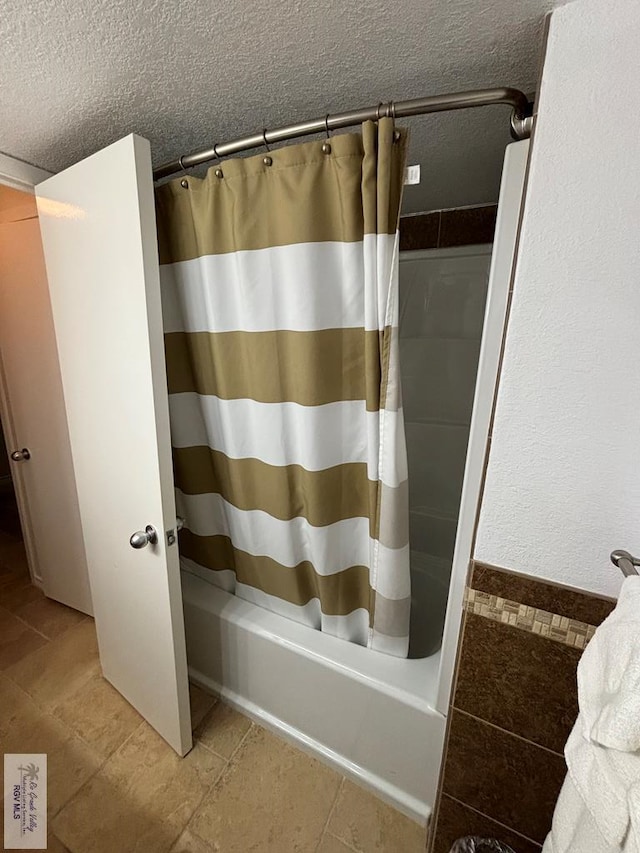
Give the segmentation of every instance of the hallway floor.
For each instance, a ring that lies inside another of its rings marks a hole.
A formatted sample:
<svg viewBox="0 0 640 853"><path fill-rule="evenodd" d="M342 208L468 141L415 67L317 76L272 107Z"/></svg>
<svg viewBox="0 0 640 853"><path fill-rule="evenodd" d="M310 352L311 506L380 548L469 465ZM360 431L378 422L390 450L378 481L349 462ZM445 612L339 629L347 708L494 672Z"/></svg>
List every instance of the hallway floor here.
<svg viewBox="0 0 640 853"><path fill-rule="evenodd" d="M0 741L2 752L39 752L48 753L49 853L264 853L354 853L424 853L425 830L340 775L192 685L191 689L192 715L196 744L188 756L181 760L101 675L93 619L48 599L30 583L22 541L14 534L1 532L0 537Z"/></svg>

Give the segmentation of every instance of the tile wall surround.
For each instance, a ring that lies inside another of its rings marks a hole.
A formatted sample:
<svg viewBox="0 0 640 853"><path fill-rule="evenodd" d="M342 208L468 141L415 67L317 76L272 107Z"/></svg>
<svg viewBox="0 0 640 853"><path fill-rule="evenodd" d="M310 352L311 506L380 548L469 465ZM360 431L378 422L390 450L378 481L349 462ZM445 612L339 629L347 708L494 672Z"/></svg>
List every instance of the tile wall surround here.
<svg viewBox="0 0 640 853"><path fill-rule="evenodd" d="M583 649L596 628L614 608L615 601L482 564L471 563L439 797L430 830L428 853L448 853L454 840L465 835L495 837L512 847L515 853L534 853L540 850L550 826L555 803L566 771L562 750L577 715L576 669Z"/></svg>
<svg viewBox="0 0 640 853"><path fill-rule="evenodd" d="M410 531L413 602L412 656L421 657L435 653L441 642L442 626L438 619L424 620L424 612L444 615L454 545L482 331L490 261L490 249L495 221L495 206L418 214L400 219L401 249L410 251L400 257L400 359L409 472Z"/></svg>
<svg viewBox="0 0 640 853"><path fill-rule="evenodd" d="M465 609L470 613L532 633L540 635L569 646L583 650L595 632L595 626L554 613L484 592L467 588L465 598Z"/></svg>
<svg viewBox="0 0 640 853"><path fill-rule="evenodd" d="M494 234L497 212L497 204L434 211L403 216L400 221L400 250L404 251L492 243Z"/></svg>

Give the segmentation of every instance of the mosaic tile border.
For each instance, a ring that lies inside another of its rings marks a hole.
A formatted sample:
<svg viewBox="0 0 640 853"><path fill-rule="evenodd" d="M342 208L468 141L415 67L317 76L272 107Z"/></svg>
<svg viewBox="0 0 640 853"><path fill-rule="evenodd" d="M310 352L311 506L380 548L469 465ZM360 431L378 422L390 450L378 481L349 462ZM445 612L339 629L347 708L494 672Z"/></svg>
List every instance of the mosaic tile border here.
<svg viewBox="0 0 640 853"><path fill-rule="evenodd" d="M584 649L595 632L596 626L507 599L467 587L465 593L465 609L470 613L535 634L577 649Z"/></svg>

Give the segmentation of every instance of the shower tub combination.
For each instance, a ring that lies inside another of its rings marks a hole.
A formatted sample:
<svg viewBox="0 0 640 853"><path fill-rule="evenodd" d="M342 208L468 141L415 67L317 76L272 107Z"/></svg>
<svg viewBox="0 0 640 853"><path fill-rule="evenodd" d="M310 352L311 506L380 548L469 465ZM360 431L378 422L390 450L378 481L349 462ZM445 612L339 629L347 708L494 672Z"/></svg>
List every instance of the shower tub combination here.
<svg viewBox="0 0 640 853"><path fill-rule="evenodd" d="M233 596L183 567L182 586L188 664L193 680L368 787L413 818L425 824L435 801L464 592L500 355L523 190L528 143L523 141L507 147L493 249L469 247L401 258L400 341L409 472L410 539L412 588L409 658L390 657L316 631ZM96 619L102 625L99 643L105 674L182 755L191 747L181 629L174 618L179 591L173 583L176 551L140 551L136 574L129 569L130 518L149 503L168 529L175 519L173 503L167 513L162 501L172 486L168 447L168 420L165 407L138 406L140 394L125 396L119 385L133 355L118 363L117 383L95 382L95 364L77 359L78 346L94 356L104 378L112 375L102 342L77 316L95 316L95 306L104 304L104 287L83 288L87 270L117 286L103 328L122 328L145 382L165 383L149 356L160 353L160 295L142 288L149 264L155 273L156 234L152 234L151 176L136 173L140 163L150 172L149 143L132 136L41 184L37 196L56 212L40 219L65 392L85 545L92 570ZM112 403L123 400L133 413L144 415L147 429L156 439L140 463L149 478L136 477L131 502L116 520L128 536L103 538L104 506L117 500L128 472L102 464L113 454L95 454L94 434L122 415ZM115 220L124 251L104 255L104 232L115 199L125 215ZM130 589L132 602L144 601L149 618L144 621L125 595ZM140 679L141 663L155 665L157 677ZM144 642L143 655L130 656L131 638ZM157 344L152 354L148 334L157 325ZM114 197L109 191L114 175L122 177ZM161 445L166 445L166 465L159 466ZM117 260L103 275L101 267L110 257ZM157 584L159 564L168 572ZM86 417L90 391L92 419ZM96 483L104 490L97 501Z"/></svg>
<svg viewBox="0 0 640 853"><path fill-rule="evenodd" d="M415 820L425 824L435 799L446 724L438 699L442 638L483 322L491 246L479 246L400 254L400 342L410 486L412 596L410 656L403 660L369 650L306 627L230 594L183 568L183 597L190 678L255 719L367 787Z"/></svg>

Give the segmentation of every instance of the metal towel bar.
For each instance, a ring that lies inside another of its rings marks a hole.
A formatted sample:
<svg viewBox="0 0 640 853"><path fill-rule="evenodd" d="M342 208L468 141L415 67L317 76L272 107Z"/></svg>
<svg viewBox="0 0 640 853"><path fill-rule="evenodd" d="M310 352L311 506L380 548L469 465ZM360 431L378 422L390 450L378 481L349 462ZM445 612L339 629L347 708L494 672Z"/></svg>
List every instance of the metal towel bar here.
<svg viewBox="0 0 640 853"><path fill-rule="evenodd" d="M626 577L639 574L636 568L640 566L640 559L633 556L627 551L619 549L613 551L610 556L612 563L621 569L621 570Z"/></svg>

